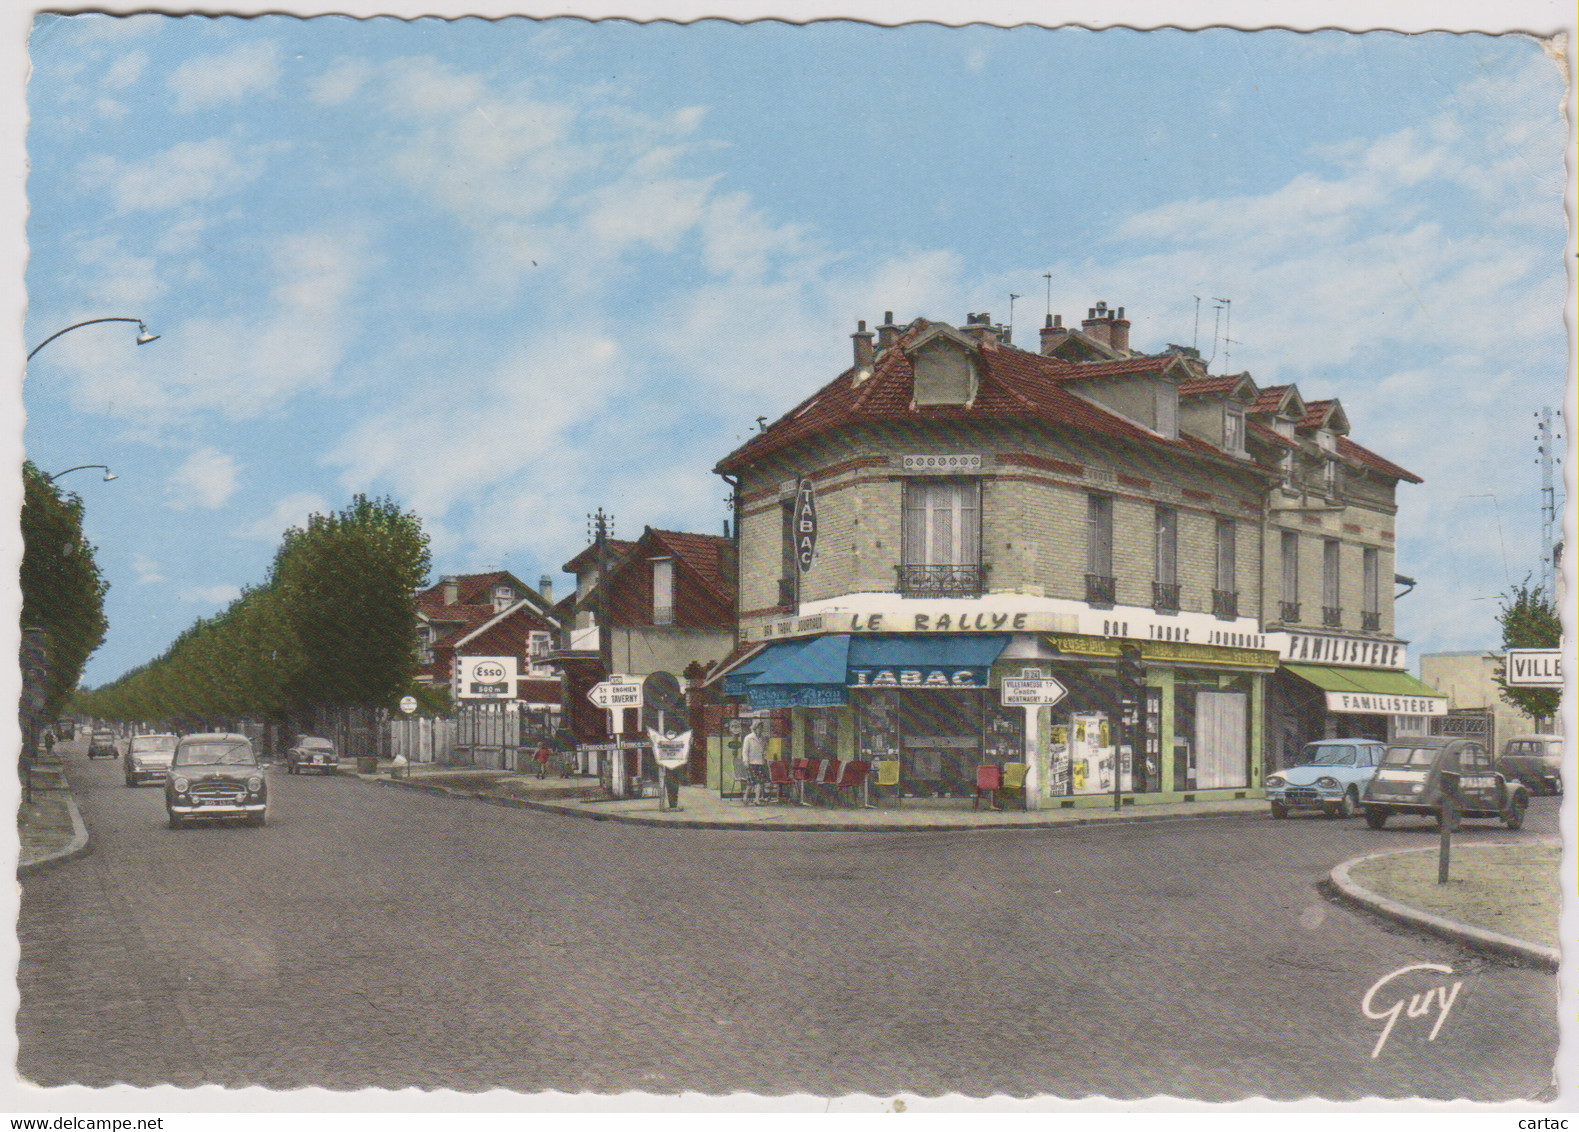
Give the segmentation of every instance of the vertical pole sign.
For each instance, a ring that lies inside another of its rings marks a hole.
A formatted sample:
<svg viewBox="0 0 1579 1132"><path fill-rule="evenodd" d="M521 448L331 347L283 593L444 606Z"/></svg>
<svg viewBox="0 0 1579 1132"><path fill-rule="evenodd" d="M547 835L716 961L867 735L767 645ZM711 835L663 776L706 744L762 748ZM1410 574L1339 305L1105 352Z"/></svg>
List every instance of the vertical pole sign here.
<svg viewBox="0 0 1579 1132"><path fill-rule="evenodd" d="M817 514L813 482L810 477L802 477L797 488L794 519L795 547L799 568L802 573L809 572L813 564L817 538Z"/></svg>
<svg viewBox="0 0 1579 1132"><path fill-rule="evenodd" d="M1026 809L1040 808L1041 775L1040 770L1040 743L1038 733L1038 721L1041 708L1054 705L1063 699L1068 691L1059 681L1034 667L1022 668L1019 678L1003 678L1000 687L1000 702L1005 706L1021 706L1025 713L1025 755L1027 766L1025 787Z"/></svg>

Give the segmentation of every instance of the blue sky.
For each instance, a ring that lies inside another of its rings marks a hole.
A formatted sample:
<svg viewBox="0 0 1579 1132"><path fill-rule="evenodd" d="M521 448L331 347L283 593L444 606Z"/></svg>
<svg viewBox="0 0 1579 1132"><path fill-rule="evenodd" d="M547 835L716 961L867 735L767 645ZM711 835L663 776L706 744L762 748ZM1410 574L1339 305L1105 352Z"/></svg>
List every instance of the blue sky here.
<svg viewBox="0 0 1579 1132"><path fill-rule="evenodd" d="M1563 81L1536 41L1510 36L900 26L617 22L40 16L29 43L26 346L87 317L139 316L161 340L138 348L124 323L84 328L53 342L28 366L26 453L46 470L106 462L118 480L73 473L111 590L109 638L86 672L98 684L155 655L184 627L263 579L283 529L360 491L391 495L419 513L433 536L435 574L503 567L532 582L584 545L587 512L602 505L631 536L645 525L721 531L725 486L709 470L763 415L774 417L847 365L854 321L1010 314L1028 343L1048 306L1071 319L1099 300L1126 307L1138 349L1197 341L1215 369L1343 400L1356 439L1426 478L1400 490L1398 569L1421 582L1397 613L1414 653L1494 645L1496 596L1538 568L1540 523L1533 414L1564 403L1568 362ZM1214 298L1232 298L1232 345L1213 341Z"/></svg>

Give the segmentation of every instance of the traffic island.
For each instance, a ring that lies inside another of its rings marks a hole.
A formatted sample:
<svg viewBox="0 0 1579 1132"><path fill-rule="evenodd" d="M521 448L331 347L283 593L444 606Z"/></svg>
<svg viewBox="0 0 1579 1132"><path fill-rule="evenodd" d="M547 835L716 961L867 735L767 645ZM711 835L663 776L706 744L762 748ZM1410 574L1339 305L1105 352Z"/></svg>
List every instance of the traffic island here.
<svg viewBox="0 0 1579 1132"><path fill-rule="evenodd" d="M89 851L89 834L65 778L63 766L51 755L38 758L33 770L32 801L21 801L17 816L19 851L17 874L21 876L83 856Z"/></svg>
<svg viewBox="0 0 1579 1132"><path fill-rule="evenodd" d="M1454 847L1448 883L1437 884L1438 857L1436 848L1391 851L1350 859L1330 872L1332 886L1341 896L1375 913L1474 948L1553 970L1559 966L1558 925L1561 908L1561 844L1542 840L1538 842L1462 845Z"/></svg>

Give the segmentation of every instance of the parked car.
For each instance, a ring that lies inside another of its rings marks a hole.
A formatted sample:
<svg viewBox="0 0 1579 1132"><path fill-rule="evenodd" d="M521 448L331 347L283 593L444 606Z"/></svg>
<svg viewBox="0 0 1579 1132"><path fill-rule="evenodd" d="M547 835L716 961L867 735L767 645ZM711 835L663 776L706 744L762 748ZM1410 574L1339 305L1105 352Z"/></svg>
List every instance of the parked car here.
<svg viewBox="0 0 1579 1132"><path fill-rule="evenodd" d="M286 752L287 773L299 774L305 769L312 769L324 773L334 773L337 769L339 760L333 744L330 740L311 736L299 736L296 744Z"/></svg>
<svg viewBox="0 0 1579 1132"><path fill-rule="evenodd" d="M128 787L136 787L140 782L162 780L168 775L177 741L173 734L161 733L132 736L128 741L127 750L123 760L125 783Z"/></svg>
<svg viewBox="0 0 1579 1132"><path fill-rule="evenodd" d="M87 754L90 759L101 757L118 758L120 754L114 732L107 729L98 729L91 733Z"/></svg>
<svg viewBox="0 0 1579 1132"><path fill-rule="evenodd" d="M1358 811L1361 795L1376 772L1384 751L1384 745L1376 739L1330 739L1309 743L1302 750L1299 764L1268 776L1264 784L1273 818L1284 819L1292 808L1320 808L1330 818L1350 818Z"/></svg>
<svg viewBox="0 0 1579 1132"><path fill-rule="evenodd" d="M68 718L57 721L55 728L56 733L59 738L63 740L71 740L75 738L75 724L74 720Z"/></svg>
<svg viewBox="0 0 1579 1132"><path fill-rule="evenodd" d="M1562 736L1553 735L1532 735L1511 738L1506 744L1498 768L1507 778L1519 780L1535 794L1561 794L1563 790L1562 761L1564 748Z"/></svg>
<svg viewBox="0 0 1579 1132"><path fill-rule="evenodd" d="M252 826L265 825L267 810L267 783L251 743L245 736L232 733L200 733L182 737L177 741L165 787L166 810L171 828L182 828L187 821L239 817Z"/></svg>
<svg viewBox="0 0 1579 1132"><path fill-rule="evenodd" d="M1494 766L1492 757L1478 741L1445 737L1408 738L1388 747L1381 766L1362 797L1367 825L1379 830L1394 813L1437 817L1440 824L1443 793L1456 783L1460 817L1502 820L1509 829L1521 828L1529 798L1528 789L1516 779L1509 779Z"/></svg>

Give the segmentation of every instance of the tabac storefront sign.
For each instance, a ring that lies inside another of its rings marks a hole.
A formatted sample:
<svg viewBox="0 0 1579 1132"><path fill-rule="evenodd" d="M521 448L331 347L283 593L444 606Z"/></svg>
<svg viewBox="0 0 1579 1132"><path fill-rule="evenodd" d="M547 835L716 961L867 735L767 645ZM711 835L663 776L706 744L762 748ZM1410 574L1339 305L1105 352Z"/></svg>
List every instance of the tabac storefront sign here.
<svg viewBox="0 0 1579 1132"><path fill-rule="evenodd" d="M817 537L817 514L813 482L808 476L801 479L797 488L793 519L797 560L802 573L808 572L813 566Z"/></svg>
<svg viewBox="0 0 1579 1132"><path fill-rule="evenodd" d="M987 686L989 669L985 667L927 666L909 667L882 667L849 668L849 686L853 688L983 688Z"/></svg>
<svg viewBox="0 0 1579 1132"><path fill-rule="evenodd" d="M1270 671L1277 666L1277 654L1266 649L1238 648L1176 642L1142 641L1139 645L1143 661L1186 664L1194 663L1257 668ZM1076 636L1048 637L1048 642L1064 654L1118 658L1125 642L1117 639Z"/></svg>

